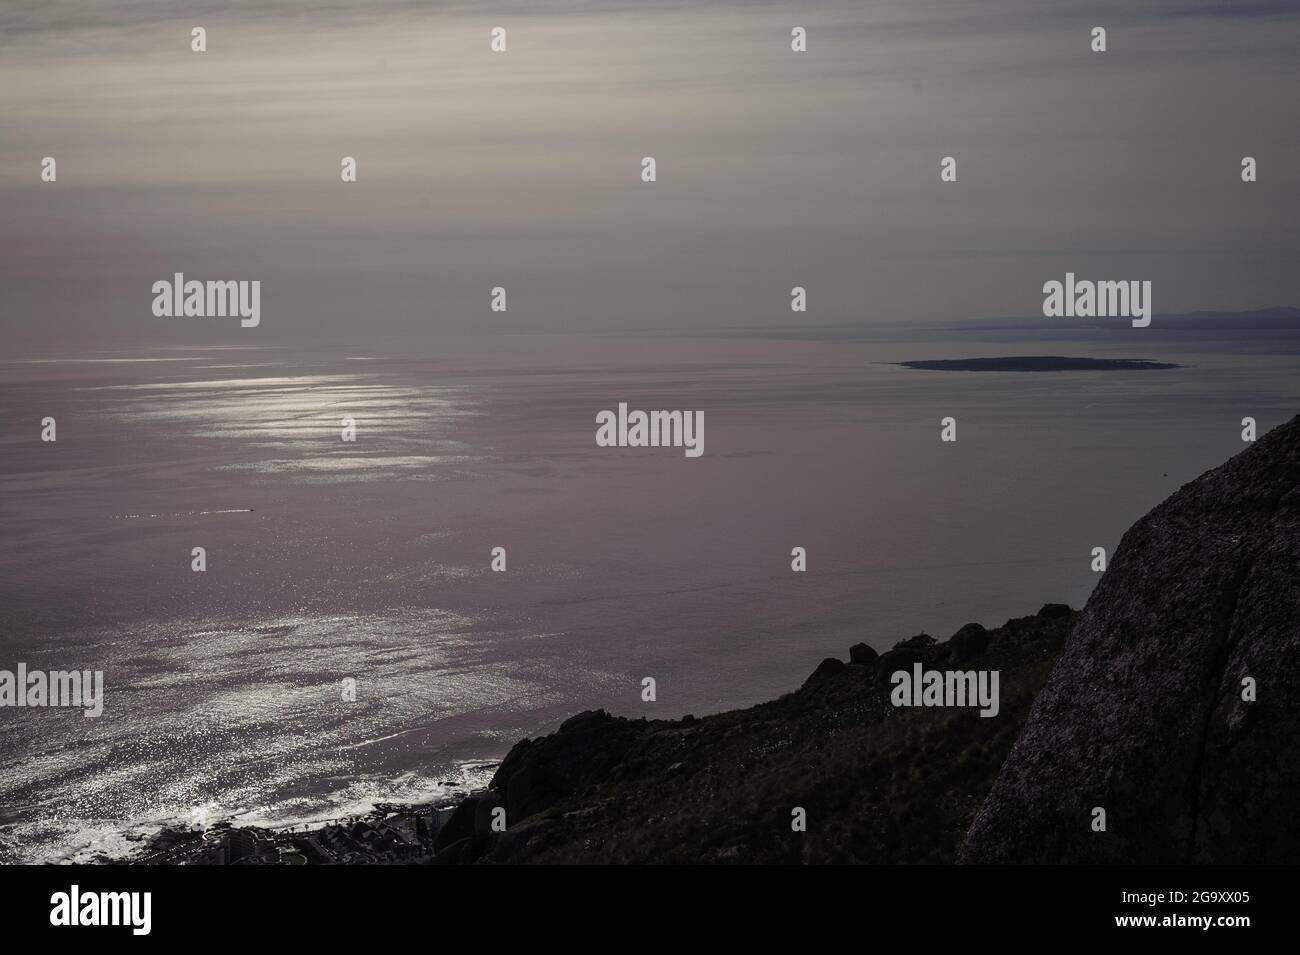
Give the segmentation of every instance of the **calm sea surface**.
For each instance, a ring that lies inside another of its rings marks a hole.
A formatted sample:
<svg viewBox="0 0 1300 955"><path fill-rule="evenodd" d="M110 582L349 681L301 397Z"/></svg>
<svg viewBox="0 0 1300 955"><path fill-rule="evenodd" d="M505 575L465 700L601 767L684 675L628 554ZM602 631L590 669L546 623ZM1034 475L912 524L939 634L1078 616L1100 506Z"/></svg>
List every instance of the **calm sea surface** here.
<svg viewBox="0 0 1300 955"><path fill-rule="evenodd" d="M995 625L1055 600L1081 606L1095 584L1090 549L1113 549L1131 522L1186 481L1242 449L1239 420L1253 415L1263 431L1300 411L1300 364L1293 341L1207 341L1176 335L1026 338L1024 333L958 332L920 337L883 332L807 340L744 336L459 339L428 352L239 347L45 353L0 360L0 668L104 670L107 701L97 720L70 709L0 709L0 862L69 860L125 851L160 824L240 820L278 825L334 817L382 801L422 800L479 783L516 739L545 732L581 708L672 718L752 704L796 688L820 660L863 640L881 649L922 630L943 639L969 620ZM598 449L594 415L623 401L635 408L704 410L704 456L691 460L678 449ZM1185 365L1168 371L1031 374L910 371L891 361L1048 353L1160 359ZM939 420L958 418L958 442L939 442ZM793 546L807 548L808 573L790 572ZM640 680L657 679L658 703L641 703ZM40 442L40 420L57 418L57 443ZM508 571L490 573L490 551L505 546ZM206 548L207 572L191 571L191 548ZM356 420L356 442L340 440L342 418ZM356 679L356 702L342 700L341 680Z"/></svg>

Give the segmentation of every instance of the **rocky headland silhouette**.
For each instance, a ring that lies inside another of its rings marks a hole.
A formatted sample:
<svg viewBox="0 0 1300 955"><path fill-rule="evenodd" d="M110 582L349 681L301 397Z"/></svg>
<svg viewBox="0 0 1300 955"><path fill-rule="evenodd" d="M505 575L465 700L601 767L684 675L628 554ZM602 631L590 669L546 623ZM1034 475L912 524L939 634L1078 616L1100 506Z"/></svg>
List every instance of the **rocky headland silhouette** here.
<svg viewBox="0 0 1300 955"><path fill-rule="evenodd" d="M519 741L500 764L488 787L450 806L383 810L365 822L294 836L265 856L322 861L472 863L1292 863L1300 853L1300 498L1300 416L1173 494L1129 529L1082 613L1056 603L992 629L969 623L944 641L917 634L880 655L865 642L849 647L848 661L829 657L791 694L745 709L677 720L629 719L597 710L574 715L548 736ZM993 719L971 706L900 706L891 696L896 673L999 671L999 702ZM164 840L167 861L192 861L174 836ZM221 838L233 845L246 838L230 828ZM807 822L802 832L791 821L799 812Z"/></svg>

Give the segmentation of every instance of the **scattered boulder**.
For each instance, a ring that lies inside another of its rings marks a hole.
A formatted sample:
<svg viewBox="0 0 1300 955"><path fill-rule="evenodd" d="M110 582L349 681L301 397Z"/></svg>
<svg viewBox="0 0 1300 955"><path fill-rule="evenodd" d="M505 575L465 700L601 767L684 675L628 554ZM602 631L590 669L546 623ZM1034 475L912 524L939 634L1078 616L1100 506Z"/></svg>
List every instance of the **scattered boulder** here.
<svg viewBox="0 0 1300 955"><path fill-rule="evenodd" d="M921 663L924 668L934 667L949 655L951 649L946 645L934 644L932 637L929 644L903 645L912 642L907 641L880 655L876 663L875 680L876 684L888 684L894 673L901 670L911 672L916 663Z"/></svg>
<svg viewBox="0 0 1300 955"><path fill-rule="evenodd" d="M489 792L474 794L472 805L453 812L432 859L436 864L690 862L789 863L822 861L887 863L952 861L975 807L983 800L1074 618L1061 620L1026 617L1015 620L1016 647L1036 648L1002 661L1002 721L991 739L983 719L952 722L953 745L936 746L924 715L881 709L888 691L871 685L879 667L922 659L928 668L952 657L951 643L924 636L874 659L877 667L829 658L801 689L748 709L676 722L621 719L599 710L578 714L550 736L519 742L498 767ZM788 816L772 808L771 793L779 794L775 806L802 805L833 824L809 840L787 840ZM491 809L506 805L508 829L490 832ZM941 775L949 789L942 806L935 806L933 784ZM860 818L888 820L885 830L849 824ZM989 630L989 643L1002 649L1009 630ZM740 796L761 790L767 795L751 807ZM953 752L963 752L961 771L951 776ZM872 659L857 646L850 659Z"/></svg>
<svg viewBox="0 0 1300 955"><path fill-rule="evenodd" d="M822 661L804 683L804 687L830 677L836 676L845 670L846 665L842 660L827 657Z"/></svg>
<svg viewBox="0 0 1300 955"><path fill-rule="evenodd" d="M898 642L893 649L916 649L933 646L936 642L933 637L924 633L922 633Z"/></svg>
<svg viewBox="0 0 1300 955"><path fill-rule="evenodd" d="M879 653L865 643L859 643L854 645L850 649L850 663L874 668L879 657Z"/></svg>
<svg viewBox="0 0 1300 955"><path fill-rule="evenodd" d="M988 631L978 623L968 623L961 628L951 637L949 642L954 660L963 661L975 658L986 652L989 644Z"/></svg>

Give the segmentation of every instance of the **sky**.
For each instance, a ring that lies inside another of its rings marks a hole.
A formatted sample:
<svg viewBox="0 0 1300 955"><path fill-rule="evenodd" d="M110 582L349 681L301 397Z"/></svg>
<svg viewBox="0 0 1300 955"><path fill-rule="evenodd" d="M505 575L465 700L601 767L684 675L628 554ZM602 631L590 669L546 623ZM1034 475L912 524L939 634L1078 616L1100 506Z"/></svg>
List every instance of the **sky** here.
<svg viewBox="0 0 1300 955"><path fill-rule="evenodd" d="M440 334L552 331L586 333L825 323L943 323L1041 312L1043 282L1065 276L1152 281L1156 313L1300 306L1296 264L1300 259L1300 2L915 0L888 2L562 2L474 3L131 0L123 2L8 0L0 8L0 314L7 347L272 341L431 340ZM178 272L197 279L261 281L261 324L155 318L151 285ZM808 288L808 314L791 315L790 287ZM1258 159L1259 182L1240 182L1241 157ZM957 183L940 182L940 159L957 158ZM1090 51L1091 27L1107 28L1107 53ZM357 158L358 182L341 182L341 157ZM492 287L507 288L508 312L489 310ZM808 52L790 50L791 27L806 27ZM193 26L207 29L207 53L190 51ZM506 28L507 52L491 52L489 30ZM643 156L656 157L657 182L640 181ZM40 181L44 156L57 159L57 182Z"/></svg>

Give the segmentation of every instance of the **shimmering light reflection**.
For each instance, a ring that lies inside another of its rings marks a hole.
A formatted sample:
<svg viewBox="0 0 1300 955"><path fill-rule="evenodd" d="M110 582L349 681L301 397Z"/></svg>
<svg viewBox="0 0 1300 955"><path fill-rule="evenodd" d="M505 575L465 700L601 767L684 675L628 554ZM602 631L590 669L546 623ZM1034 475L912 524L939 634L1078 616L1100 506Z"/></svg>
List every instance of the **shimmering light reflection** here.
<svg viewBox="0 0 1300 955"><path fill-rule="evenodd" d="M0 715L0 861L120 853L119 835L203 815L290 823L467 784L471 767L589 707L641 716L638 679L651 673L673 692L656 706L665 717L745 706L790 691L819 659L864 639L879 650L918 628L943 635L971 620L995 623L1056 599L1080 606L1096 583L1078 542L1117 540L1134 519L1178 486L1241 448L1237 430L1221 426L1224 403L1248 395L1262 427L1295 413L1294 358L1250 349L1224 357L1166 339L1154 357L1186 365L1186 375L1112 376L981 378L911 372L896 360L1009 354L1005 342L938 339L841 344L684 339L514 344L493 339L456 354L343 362L328 352L213 372L175 364L0 367L0 397L59 419L58 445L38 443L31 414L0 419L0 654L12 663L105 670L105 715L29 709ZM680 455L598 453L591 415L620 396L708 409L715 438L699 467L683 468ZM951 467L928 425L957 406L981 422L972 464L986 480ZM806 544L822 569L792 590L781 554ZM1132 357L1128 345L1085 342L1070 350L1025 343L1026 353ZM509 573L489 571L489 547L509 548ZM1115 417L1138 405L1148 425L1115 429ZM1093 474L1095 492L1080 499L1072 489L1079 472ZM358 679L357 702L342 702L340 680ZM206 548L206 573L191 571L191 548ZM1026 449L1026 436L1053 442L1050 456ZM357 441L342 441L342 418L356 419ZM1056 441L1067 416L1074 438Z"/></svg>
<svg viewBox="0 0 1300 955"><path fill-rule="evenodd" d="M486 713L510 713L546 697L544 685L556 678L546 663L514 664L493 648L517 635L489 630L464 615L408 608L388 615L286 617L251 626L211 623L194 626L151 624L131 635L83 634L82 641L106 651L96 665L106 671L114 700L102 718L70 720L53 711L26 711L8 727L12 745L0 763L0 804L8 808L0 823L0 861L79 858L129 847L108 837L128 820L145 828L164 822L181 823L199 807L214 821L235 816L282 824L361 811L377 800L428 799L448 789L480 783L489 768L465 758L412 771L402 764L412 751L422 752L444 718L486 721ZM355 702L344 701L340 681L349 675L358 681Z"/></svg>
<svg viewBox="0 0 1300 955"><path fill-rule="evenodd" d="M192 438L236 442L221 448L241 457L218 466L223 469L261 474L299 474L305 481L370 479L387 473L431 477L440 465L463 465L475 460L465 445L449 438L449 423L476 414L476 404L456 388L391 383L375 375L321 374L100 385L77 390L96 393L96 402L108 419L136 426L180 431ZM355 421L357 440L346 443L342 438L343 419ZM415 446L446 453L411 453ZM276 457L261 457L278 450Z"/></svg>

